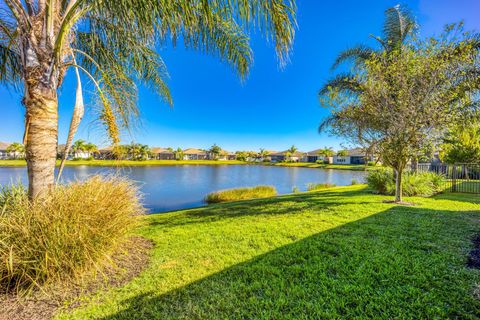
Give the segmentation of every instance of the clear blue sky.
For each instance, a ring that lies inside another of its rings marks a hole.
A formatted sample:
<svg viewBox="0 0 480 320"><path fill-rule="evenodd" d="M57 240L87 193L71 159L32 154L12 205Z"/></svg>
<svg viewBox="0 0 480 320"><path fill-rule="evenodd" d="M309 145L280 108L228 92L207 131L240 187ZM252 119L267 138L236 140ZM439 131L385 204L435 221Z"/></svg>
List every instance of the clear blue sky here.
<svg viewBox="0 0 480 320"><path fill-rule="evenodd" d="M399 1L363 0L324 1L316 0L297 0L298 10L298 25L292 58L284 70L279 69L272 45L265 42L259 34L252 34L252 46L254 50L254 63L251 74L243 84L230 68L213 57L186 50L182 46L162 48L161 53L168 67L171 77L169 81L175 104L171 109L148 90L140 89L141 125L123 139L126 144L133 140L153 146L190 147L209 148L214 142L228 150L257 150L262 147L272 150L283 150L294 144L301 150L307 151L325 146L340 148L341 140L316 133L318 125L328 111L319 106L316 95L318 88L331 76L330 67L338 52L360 42L373 44L369 34L380 34L384 10ZM421 27L422 36L441 32L443 25L464 19L467 29L480 30L480 0L418 0L399 2L407 5L415 14ZM20 141L23 133L23 108L20 104L20 95L0 88L0 141ZM60 144L65 142L73 104L74 84L71 72L60 93ZM102 146L108 144L108 140L90 112L79 129L77 137L94 142Z"/></svg>

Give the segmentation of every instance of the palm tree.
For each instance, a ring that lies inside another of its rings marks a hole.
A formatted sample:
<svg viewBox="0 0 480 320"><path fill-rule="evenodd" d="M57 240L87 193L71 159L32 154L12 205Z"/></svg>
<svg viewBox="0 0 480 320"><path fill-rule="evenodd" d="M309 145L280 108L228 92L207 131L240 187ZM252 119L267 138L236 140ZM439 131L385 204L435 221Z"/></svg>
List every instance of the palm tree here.
<svg viewBox="0 0 480 320"><path fill-rule="evenodd" d="M11 153L13 153L14 157L16 160L19 155L22 156L25 154L25 147L23 144L16 142L15 142L11 144L6 148L6 152L10 154Z"/></svg>
<svg viewBox="0 0 480 320"><path fill-rule="evenodd" d="M298 150L298 148L294 145L292 145L287 151L285 155L287 160L291 160L291 158Z"/></svg>
<svg viewBox="0 0 480 320"><path fill-rule="evenodd" d="M94 154L98 152L98 148L95 144L91 143L87 143L85 146L85 150L88 154L89 157L91 157L93 153Z"/></svg>
<svg viewBox="0 0 480 320"><path fill-rule="evenodd" d="M380 50L362 45L358 45L342 52L338 55L332 68L334 69L344 62L353 61L354 65L358 67L362 65L374 55L379 55L384 52L388 54L396 51L397 50L401 50L402 46L406 40L417 28L415 20L410 11L398 5L395 6L385 11L385 18L383 26L383 37L375 36L372 37L380 44Z"/></svg>
<svg viewBox="0 0 480 320"><path fill-rule="evenodd" d="M65 153L69 152L73 137L84 114L84 104L81 72L92 82L101 106L99 119L105 126L114 145L119 143L119 131L129 125L134 117L138 115L136 82L147 85L168 102L173 103L166 83L167 73L166 68L160 56L155 50L155 45L182 39L187 47L198 49L214 54L229 63L243 79L248 73L252 58L247 31L252 27L259 27L275 44L275 48L281 64L286 61L293 41L295 21L295 0L247 0L241 1L219 0L155 0L4 0L0 19L0 82L5 85L23 85L24 96L22 102L26 109L24 144L25 142L29 182L29 194L31 198L47 191L54 182L54 172L58 135L58 91L68 70L72 68L77 82L75 103Z"/></svg>
<svg viewBox="0 0 480 320"><path fill-rule="evenodd" d="M80 139L80 140L75 141L72 146L72 151L74 152L74 156L76 159L79 155L79 153L82 153L87 151L88 145L85 141Z"/></svg>
<svg viewBox="0 0 480 320"><path fill-rule="evenodd" d="M258 156L262 159L260 160L265 161L266 158L268 157L269 153L266 149L261 148L258 154Z"/></svg>
<svg viewBox="0 0 480 320"><path fill-rule="evenodd" d="M323 160L328 160L328 158L333 157L335 153L332 148L325 147L325 148L318 150L318 156L322 157L325 159Z"/></svg>
<svg viewBox="0 0 480 320"><path fill-rule="evenodd" d="M337 156L344 157L348 156L348 151L346 150L340 150L337 152Z"/></svg>
<svg viewBox="0 0 480 320"><path fill-rule="evenodd" d="M179 147L180 148L176 148L178 149L174 151L174 155L176 160L183 160L184 156L184 154L183 150Z"/></svg>
<svg viewBox="0 0 480 320"><path fill-rule="evenodd" d="M218 145L214 144L208 151L212 156L213 159L216 160L220 154L222 150Z"/></svg>

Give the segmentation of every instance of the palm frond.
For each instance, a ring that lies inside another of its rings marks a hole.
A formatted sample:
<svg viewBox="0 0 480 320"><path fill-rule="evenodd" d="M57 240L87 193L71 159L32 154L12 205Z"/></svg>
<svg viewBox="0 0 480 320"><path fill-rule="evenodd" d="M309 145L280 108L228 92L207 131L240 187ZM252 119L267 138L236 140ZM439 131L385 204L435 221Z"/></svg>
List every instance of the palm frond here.
<svg viewBox="0 0 480 320"><path fill-rule="evenodd" d="M327 94L332 91L335 91L341 93L351 93L356 94L362 92L362 85L358 78L354 75L350 74L340 74L331 79L319 90L318 95L323 96Z"/></svg>
<svg viewBox="0 0 480 320"><path fill-rule="evenodd" d="M341 64L345 62L352 61L355 65L359 65L363 63L374 55L377 52L373 49L363 45L358 45L348 49L341 52L337 57L332 67L332 70L336 68Z"/></svg>
<svg viewBox="0 0 480 320"><path fill-rule="evenodd" d="M384 39L383 40L387 45L390 50L394 49L399 48L406 38L413 32L416 27L416 23L413 16L409 10L399 5L390 8L385 11L385 20L383 28Z"/></svg>

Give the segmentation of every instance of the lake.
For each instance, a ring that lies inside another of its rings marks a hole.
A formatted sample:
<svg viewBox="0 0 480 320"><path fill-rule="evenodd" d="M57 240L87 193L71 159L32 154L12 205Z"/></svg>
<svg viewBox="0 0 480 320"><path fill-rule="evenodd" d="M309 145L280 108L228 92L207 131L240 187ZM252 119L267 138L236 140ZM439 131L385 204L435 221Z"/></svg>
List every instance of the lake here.
<svg viewBox="0 0 480 320"><path fill-rule="evenodd" d="M151 212L162 212L195 207L204 205L203 198L210 192L223 189L261 185L270 185L275 186L279 194L291 193L293 188L297 187L300 191L305 191L308 183L331 183L340 186L351 184L352 178L362 182L365 174L363 171L357 171L273 166L251 165L180 165L176 166L109 167L81 166L64 167L63 180L83 179L94 174L104 174L119 173L128 177L138 183L144 195L144 205ZM20 181L25 184L27 183L27 171L25 167L0 167L0 185L7 184Z"/></svg>

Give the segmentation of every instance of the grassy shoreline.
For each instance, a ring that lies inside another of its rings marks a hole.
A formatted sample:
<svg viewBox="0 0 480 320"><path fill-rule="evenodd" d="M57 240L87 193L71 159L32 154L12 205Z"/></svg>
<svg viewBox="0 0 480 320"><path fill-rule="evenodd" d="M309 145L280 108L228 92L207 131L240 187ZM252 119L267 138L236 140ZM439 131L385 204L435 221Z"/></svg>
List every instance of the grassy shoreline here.
<svg viewBox="0 0 480 320"><path fill-rule="evenodd" d="M233 160L222 161L208 160L150 160L142 161L120 160L69 160L64 164L67 166L123 166L163 166L186 165L265 165L272 166L295 167L327 169L349 170L356 171L365 171L365 165L345 165L306 163L264 163L248 162ZM25 160L0 160L0 167L19 167L26 166ZM376 167L367 167L368 171ZM57 166L60 166L60 161L57 161Z"/></svg>
<svg viewBox="0 0 480 320"><path fill-rule="evenodd" d="M472 246L471 239L480 232L480 201L471 195L459 194L444 194L429 198L408 198L415 206L399 206L382 201L391 197L373 195L361 185L261 199L212 205L207 207L178 211L145 217L145 224L137 233L154 241L150 264L145 271L125 286L107 289L89 297L81 297L82 307L59 313L55 319L135 319L318 318L369 318L380 315L384 318L468 318L480 313L480 300L473 295L480 282L480 270L466 268L465 263Z"/></svg>

